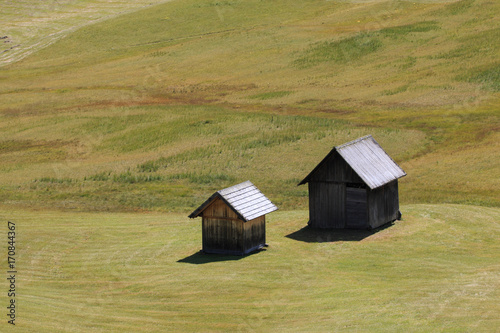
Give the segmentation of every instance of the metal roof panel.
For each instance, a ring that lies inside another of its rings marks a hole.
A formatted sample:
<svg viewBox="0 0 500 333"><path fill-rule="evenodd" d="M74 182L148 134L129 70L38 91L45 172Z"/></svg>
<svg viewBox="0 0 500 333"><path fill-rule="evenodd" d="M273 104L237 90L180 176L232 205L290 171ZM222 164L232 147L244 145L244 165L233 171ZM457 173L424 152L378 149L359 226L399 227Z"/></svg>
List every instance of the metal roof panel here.
<svg viewBox="0 0 500 333"><path fill-rule="evenodd" d="M353 169L358 175L371 189L375 189L392 181L407 175L382 148L371 135L369 135L342 145L335 148L342 157Z"/></svg>
<svg viewBox="0 0 500 333"><path fill-rule="evenodd" d="M351 167L362 180L372 189L377 188L406 175L402 169L382 148L371 135L369 135L333 148L330 152L298 185L306 184L312 176L333 153L337 152Z"/></svg>
<svg viewBox="0 0 500 333"><path fill-rule="evenodd" d="M216 192L204 203L189 215L190 218L194 218L200 215L207 206L217 197L221 198L224 201L231 207L239 217L245 221L248 221L274 211L278 209L269 199L262 194L254 184L249 181L244 182Z"/></svg>

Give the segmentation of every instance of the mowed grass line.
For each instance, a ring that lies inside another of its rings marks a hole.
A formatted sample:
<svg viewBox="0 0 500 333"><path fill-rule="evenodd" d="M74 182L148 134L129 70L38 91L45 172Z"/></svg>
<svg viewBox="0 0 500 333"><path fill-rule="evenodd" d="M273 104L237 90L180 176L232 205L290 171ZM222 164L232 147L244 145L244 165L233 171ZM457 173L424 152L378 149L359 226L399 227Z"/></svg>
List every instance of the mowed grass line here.
<svg viewBox="0 0 500 333"><path fill-rule="evenodd" d="M85 213L81 214L44 211L35 212L1 209L0 217L16 222L18 272L16 329L23 332L191 331L321 331L342 330L367 332L392 330L427 331L457 330L461 331L492 332L499 325L499 263L500 211L496 208L454 205L408 205L402 207L404 220L372 234L340 231L315 232L302 229L307 223L307 211L279 211L268 216L267 233L268 250L244 257L200 255L201 239L200 221L178 214Z"/></svg>
<svg viewBox="0 0 500 333"><path fill-rule="evenodd" d="M158 3L165 2L165 0L124 2L115 0L98 1L86 0L77 2L71 1L0 1L0 5L2 9L2 42L0 46L0 67L16 62L54 43L58 40L86 25L93 24L109 19L116 16Z"/></svg>

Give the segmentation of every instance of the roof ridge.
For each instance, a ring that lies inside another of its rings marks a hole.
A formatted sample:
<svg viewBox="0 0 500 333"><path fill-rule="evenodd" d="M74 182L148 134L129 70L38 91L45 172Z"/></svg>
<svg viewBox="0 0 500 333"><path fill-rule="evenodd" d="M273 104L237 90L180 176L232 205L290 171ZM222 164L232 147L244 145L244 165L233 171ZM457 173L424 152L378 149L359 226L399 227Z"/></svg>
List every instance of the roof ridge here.
<svg viewBox="0 0 500 333"><path fill-rule="evenodd" d="M247 181L234 185L216 192L210 197L199 207L188 216L191 218L195 218L211 204L217 197L221 200L236 213L241 220L245 221L249 221L249 217L254 218L255 212L259 212L260 216L279 209L250 181L248 179ZM243 196L232 202L229 202L231 195L239 192L243 192L235 196L237 197ZM245 198L247 188L251 188L252 195ZM252 196L252 202L246 202L245 199L247 199ZM255 204L261 205L262 206L251 208ZM261 209L264 207L268 207L265 209ZM251 212L250 216L247 214Z"/></svg>
<svg viewBox="0 0 500 333"><path fill-rule="evenodd" d="M338 154L372 190L383 185L390 181L400 178L406 175L404 171L384 149L380 145L370 134L335 147L334 147L298 185L306 184L319 169L323 167L327 160Z"/></svg>
<svg viewBox="0 0 500 333"><path fill-rule="evenodd" d="M357 143L361 141L365 140L369 138L372 138L373 140L373 136L370 134L365 136L351 141L343 144L339 146L336 146L335 149L341 149L346 147Z"/></svg>
<svg viewBox="0 0 500 333"><path fill-rule="evenodd" d="M241 190L243 188L250 186L256 186L250 181L248 180L243 182L217 191L216 193L223 195L227 194L228 192L231 193L230 189L231 190L234 190L234 192Z"/></svg>

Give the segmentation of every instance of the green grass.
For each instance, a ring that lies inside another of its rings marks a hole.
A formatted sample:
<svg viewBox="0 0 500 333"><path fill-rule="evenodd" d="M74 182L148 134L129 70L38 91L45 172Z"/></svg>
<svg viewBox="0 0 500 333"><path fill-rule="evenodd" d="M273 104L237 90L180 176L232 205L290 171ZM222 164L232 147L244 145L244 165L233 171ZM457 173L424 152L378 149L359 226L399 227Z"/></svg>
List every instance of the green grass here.
<svg viewBox="0 0 500 333"><path fill-rule="evenodd" d="M331 61L339 63L354 62L371 53L375 52L383 45L382 42L371 34L364 34L333 42L324 42L317 46L313 46L311 50L306 51L307 55L300 58L294 61L295 64L302 68L324 62Z"/></svg>
<svg viewBox="0 0 500 333"><path fill-rule="evenodd" d="M407 85L404 85L391 90L387 90L383 92L383 94L388 95L395 95L401 93L402 93L408 90L409 86L408 83Z"/></svg>
<svg viewBox="0 0 500 333"><path fill-rule="evenodd" d="M14 154L5 153L1 176L4 182L2 198L15 205L44 206L77 209L117 210L148 209L173 211L194 209L198 198L235 183L251 179L282 207L305 207L307 199L303 189L296 186L297 180L303 178L334 145L371 133L398 160L408 159L419 154L429 142L423 133L413 130L391 130L373 127L356 127L348 122L308 116L276 115L254 112L236 113L229 109L211 106L143 106L111 109L105 117L91 110L67 113L44 117L44 124L27 130L18 125L19 118L7 123L3 129L3 137L12 139L25 136L27 131L34 137L50 136L70 139L69 143L60 145L61 154L69 157L62 161L40 159L46 152L19 151ZM170 198L178 192L169 193L164 190L171 186L177 186L193 197ZM405 139L405 144L393 142L393 134ZM127 189L126 200L121 187L133 186L135 190ZM6 141L5 147L13 147L17 141ZM21 164L25 160L33 160L33 164ZM10 200L13 195L17 200Z"/></svg>
<svg viewBox="0 0 500 333"><path fill-rule="evenodd" d="M431 111L427 113L369 112L363 115L364 126L349 121L298 115L273 115L257 112L238 112L217 106L137 106L107 109L107 116L89 109L43 117L38 126L23 126L22 118L14 118L6 122L2 132L5 151L2 155L2 200L21 207L57 207L63 209L94 210L138 210L188 211L195 208L201 199L217 190L249 179L256 183L270 198L283 208L307 207L307 193L296 185L334 146L371 133L409 175L402 179L401 198L402 203L461 203L468 202L478 205L499 206L498 166L494 152L499 148L496 142L496 109L487 107L473 115L465 111L450 111L444 117ZM25 136L40 139L42 149L36 148ZM395 118L406 126L402 129L392 128ZM457 140L465 140L466 144L457 145ZM40 182L40 178L53 181Z"/></svg>
<svg viewBox="0 0 500 333"><path fill-rule="evenodd" d="M48 211L33 212L2 209L0 215L16 223L18 278L16 287L18 307L16 329L21 332L40 332L189 331L355 331L359 332L396 331L461 331L492 332L499 326L498 244L500 212L495 208L453 205L411 205L402 207L404 220L375 233L334 231L320 233L303 229L307 221L307 211L279 211L268 215L267 230L268 250L244 257L200 255L201 239L200 220L189 220L185 214L67 213Z"/></svg>
<svg viewBox="0 0 500 333"><path fill-rule="evenodd" d="M368 55L377 51L384 46L383 38L388 38L393 40L397 40L403 38L412 33L419 33L433 31L439 28L435 21L422 21L414 24L391 27L368 33L363 32L351 37L331 42L324 42L314 46L309 50L307 50L305 55L295 60L293 63L302 68L315 65L324 62L332 62L345 64L349 62L356 62Z"/></svg>
<svg viewBox="0 0 500 333"><path fill-rule="evenodd" d="M464 13L471 8L475 1L476 0L461 0L450 4L445 7L446 12L450 14L451 15L455 15Z"/></svg>
<svg viewBox="0 0 500 333"><path fill-rule="evenodd" d="M420 33L438 30L439 26L438 22L434 21L423 21L412 24L410 24L385 28L379 32L382 36L391 38L396 39L407 36L412 33Z"/></svg>
<svg viewBox="0 0 500 333"><path fill-rule="evenodd" d="M434 107L438 113L443 108L458 107L471 100L490 98L491 92L476 89L484 84L459 77L466 67L488 68L497 63L498 45L498 26L491 13L499 11L494 2L476 1L464 12L450 16L443 13L450 4L397 1L381 1L370 6L328 1L310 1L300 4L284 1L263 4L252 1L211 4L193 1L173 2L85 27L20 63L12 64L0 79L0 90L7 106L1 111L9 115L46 112L62 107L79 107L83 105L122 105L128 103L158 103L175 100L185 103L228 103L234 105L265 103L273 106L281 104L307 109L344 109L406 107ZM409 80L415 88L396 94L387 94L388 90L407 85ZM293 94L270 98L265 94L293 90ZM297 62L311 65L297 71ZM187 15L193 19L188 22L181 18ZM64 106L58 102L64 95ZM487 85L495 85L488 80Z"/></svg>
<svg viewBox="0 0 500 333"><path fill-rule="evenodd" d="M490 89L496 92L500 91L500 64L496 64L492 66L488 66L486 69L480 68L473 69L468 76L464 77L463 76L460 78L465 78L468 82L472 82L481 83L486 89Z"/></svg>

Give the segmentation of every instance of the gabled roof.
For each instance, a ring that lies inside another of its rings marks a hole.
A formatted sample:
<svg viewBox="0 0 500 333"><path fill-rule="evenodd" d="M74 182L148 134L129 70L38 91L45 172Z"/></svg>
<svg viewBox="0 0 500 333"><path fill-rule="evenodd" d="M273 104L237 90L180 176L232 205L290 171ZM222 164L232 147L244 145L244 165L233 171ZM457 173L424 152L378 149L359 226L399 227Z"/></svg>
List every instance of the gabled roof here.
<svg viewBox="0 0 500 333"><path fill-rule="evenodd" d="M222 200L237 214L239 218L246 222L266 214L274 211L278 209L267 197L265 197L255 185L249 181L244 182L216 192L199 207L189 215L189 218L194 218L199 216L212 202L218 198Z"/></svg>
<svg viewBox="0 0 500 333"><path fill-rule="evenodd" d="M333 148L327 156L299 183L299 185L307 183L312 175L317 171L330 156L336 152L343 158L363 181L372 189L377 188L406 175L399 165L384 151L371 135L369 135Z"/></svg>

